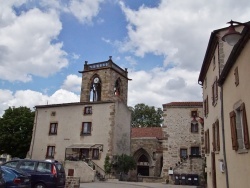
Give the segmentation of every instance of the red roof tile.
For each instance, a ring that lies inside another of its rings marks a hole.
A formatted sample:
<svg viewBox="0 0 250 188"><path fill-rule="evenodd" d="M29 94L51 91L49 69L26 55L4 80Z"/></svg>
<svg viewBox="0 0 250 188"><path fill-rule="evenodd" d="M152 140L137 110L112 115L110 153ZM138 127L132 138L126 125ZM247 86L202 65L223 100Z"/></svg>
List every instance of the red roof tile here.
<svg viewBox="0 0 250 188"><path fill-rule="evenodd" d="M131 137L132 138L151 137L159 139L163 139L163 134L162 127L148 127L146 128L132 128Z"/></svg>
<svg viewBox="0 0 250 188"><path fill-rule="evenodd" d="M198 106L203 107L203 103L201 102L170 102L172 103L163 104L163 107L166 107L164 106L169 107L187 107Z"/></svg>

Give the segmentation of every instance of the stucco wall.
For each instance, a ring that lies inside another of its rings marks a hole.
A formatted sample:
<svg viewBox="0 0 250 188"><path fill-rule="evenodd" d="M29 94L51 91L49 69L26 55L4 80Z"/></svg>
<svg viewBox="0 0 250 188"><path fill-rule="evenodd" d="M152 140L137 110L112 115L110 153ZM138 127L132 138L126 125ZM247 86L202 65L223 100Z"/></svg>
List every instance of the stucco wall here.
<svg viewBox="0 0 250 188"><path fill-rule="evenodd" d="M250 102L249 97L250 91L250 87L249 83L250 79L249 75L250 71L250 57L249 53L250 49L250 42L248 41L245 47L234 65L229 73L223 86L224 111L225 117L224 115L225 125L225 137L227 161L228 172L229 178L229 183L230 187L240 187L245 188L249 187L250 183L250 178L249 180L250 172L250 154L249 150L241 151L243 152L233 150L232 147L230 123L229 113L234 109L234 105L239 104L243 102L245 103L246 113L248 121L248 132L250 129ZM239 85L236 87L235 82L234 70L236 66L238 67L239 79Z"/></svg>
<svg viewBox="0 0 250 188"><path fill-rule="evenodd" d="M64 164L66 176L68 176L68 171L69 169L74 171L74 177L80 177L80 181L81 183L86 182L93 182L95 177L95 170L94 170L86 163L82 161L65 161Z"/></svg>

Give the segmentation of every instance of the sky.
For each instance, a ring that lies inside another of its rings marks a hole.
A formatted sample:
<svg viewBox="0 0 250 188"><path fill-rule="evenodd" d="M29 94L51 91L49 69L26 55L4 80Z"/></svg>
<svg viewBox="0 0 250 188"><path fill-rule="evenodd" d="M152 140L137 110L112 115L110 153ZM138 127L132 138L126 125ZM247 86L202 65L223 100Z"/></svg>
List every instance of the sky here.
<svg viewBox="0 0 250 188"><path fill-rule="evenodd" d="M139 103L161 108L163 104L181 101L202 101L202 89L198 82L198 78L211 32L214 30L229 26L225 23L231 20L242 22L250 21L250 0L244 0L123 0L0 0L0 117L8 107L26 106L32 109L37 105L76 102L80 101L81 74L77 71L82 71L86 60L89 64L108 60L110 55L115 63L121 67L128 69L129 84L128 95L128 106L134 106Z"/></svg>

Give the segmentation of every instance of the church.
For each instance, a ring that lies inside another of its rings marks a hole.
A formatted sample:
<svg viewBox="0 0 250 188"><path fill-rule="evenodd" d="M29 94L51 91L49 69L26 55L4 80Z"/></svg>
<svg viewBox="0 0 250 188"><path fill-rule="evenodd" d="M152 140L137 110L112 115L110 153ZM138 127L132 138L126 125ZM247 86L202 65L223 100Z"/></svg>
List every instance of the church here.
<svg viewBox="0 0 250 188"><path fill-rule="evenodd" d="M80 182L89 182L94 181L96 171L101 175L105 175L104 166L105 157L109 156L111 160L115 160L117 155L125 154L130 155L131 125L130 127L131 117L131 112L127 105L128 81L129 81L127 69L123 69L114 63L111 56L107 61L90 64L85 60L83 71L79 71L82 75L82 80L80 102L42 105L35 106L35 118L32 139L28 157L32 159L42 160L47 159L55 159L64 163L67 176L75 176L80 177Z"/></svg>

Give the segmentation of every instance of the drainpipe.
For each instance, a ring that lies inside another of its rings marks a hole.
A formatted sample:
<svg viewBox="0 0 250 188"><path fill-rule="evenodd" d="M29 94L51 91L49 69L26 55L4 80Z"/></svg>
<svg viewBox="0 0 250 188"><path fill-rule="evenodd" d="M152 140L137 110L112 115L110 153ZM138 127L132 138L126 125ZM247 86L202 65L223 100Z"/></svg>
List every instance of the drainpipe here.
<svg viewBox="0 0 250 188"><path fill-rule="evenodd" d="M228 174L227 163L226 150L225 141L225 137L224 120L224 109L223 92L223 85L220 85L221 90L220 94L221 108L221 120L222 134L223 150L223 157L225 170L226 180L226 188L229 188L229 183ZM219 65L218 69L219 73L219 78L220 76L220 72L221 74L220 67L221 63L220 62L220 58L218 58L219 60ZM220 45L218 41L218 57L220 57Z"/></svg>
<svg viewBox="0 0 250 188"><path fill-rule="evenodd" d="M36 108L35 113L35 118L33 131L32 140L32 145L30 149L31 150L30 153L30 158L32 159L33 150L35 138L36 133L37 119L38 114L38 110Z"/></svg>

